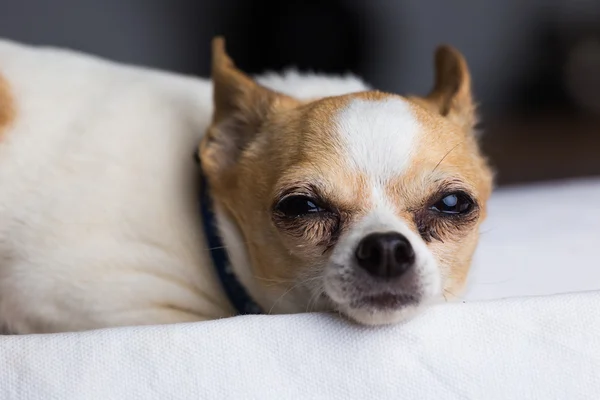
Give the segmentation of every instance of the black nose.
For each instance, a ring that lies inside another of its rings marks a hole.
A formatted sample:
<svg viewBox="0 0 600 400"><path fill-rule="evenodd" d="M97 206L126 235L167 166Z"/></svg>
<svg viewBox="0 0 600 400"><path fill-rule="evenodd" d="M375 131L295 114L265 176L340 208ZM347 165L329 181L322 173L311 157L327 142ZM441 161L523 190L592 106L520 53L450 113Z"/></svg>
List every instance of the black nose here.
<svg viewBox="0 0 600 400"><path fill-rule="evenodd" d="M407 272L412 266L415 260L415 256L413 248L407 238L402 234L394 232L388 232L386 233L373 233L366 236L359 242L355 254L358 264L370 274L377 277L386 278L391 278L398 277Z"/></svg>

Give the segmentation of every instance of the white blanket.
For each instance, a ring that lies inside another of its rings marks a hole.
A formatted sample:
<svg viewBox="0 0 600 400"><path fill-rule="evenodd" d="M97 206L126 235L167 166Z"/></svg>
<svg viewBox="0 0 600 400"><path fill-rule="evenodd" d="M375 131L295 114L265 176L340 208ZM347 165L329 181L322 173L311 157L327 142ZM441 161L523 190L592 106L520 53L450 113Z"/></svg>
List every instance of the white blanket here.
<svg viewBox="0 0 600 400"><path fill-rule="evenodd" d="M403 326L380 328L361 328L332 315L256 316L185 325L115 329L71 334L0 337L0 399L255 399L512 399L600 399L600 271L596 248L600 243L600 180L499 191L493 199L466 299L434 307ZM479 301L518 296L509 300ZM560 292L589 292L555 295Z"/></svg>
<svg viewBox="0 0 600 400"><path fill-rule="evenodd" d="M0 342L0 399L248 399L512 399L600 399L600 317L598 292L550 297L438 306L405 326L371 329L354 326L334 316L318 315L240 317L212 322L158 327L124 328L73 334L3 338Z"/></svg>

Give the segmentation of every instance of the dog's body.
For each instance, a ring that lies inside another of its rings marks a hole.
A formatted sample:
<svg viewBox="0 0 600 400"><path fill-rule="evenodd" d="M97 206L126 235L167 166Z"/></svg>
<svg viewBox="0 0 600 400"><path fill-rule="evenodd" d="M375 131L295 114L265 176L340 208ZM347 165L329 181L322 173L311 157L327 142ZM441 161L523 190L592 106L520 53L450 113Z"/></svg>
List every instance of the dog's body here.
<svg viewBox="0 0 600 400"><path fill-rule="evenodd" d="M260 258L295 265L269 249L261 256L253 246L281 247L289 239L247 234L249 229L266 232L274 228L231 210L232 203L221 197L236 184L218 186L232 177L219 177L212 141L220 146L219 131L234 102L224 97L238 90L227 87L227 72L217 74L216 111L213 105L213 89L210 81L177 77L157 72L120 66L90 57L61 51L33 49L3 42L0 49L0 328L16 333L71 331L114 326L198 321L230 316L235 313L217 280L204 237L198 206L198 168L192 156L206 130L210 133L201 150L202 162L215 189L217 219L233 268L250 295L269 312L282 313L331 308L331 300L302 286L299 279L266 266ZM269 74L258 81L301 102L368 90L358 78L328 78L292 73L282 76ZM482 216L489 191L489 175L477 153L472 155L476 167L467 166L467 175L479 174L468 183L479 198ZM477 234L466 235L460 239L468 243L459 263L458 286L463 282ZM399 99L382 107L399 116L395 123L403 129L414 129L400 116L409 109ZM373 103L379 100L368 96L354 105L361 114L374 116ZM431 280L429 298L442 292L440 278L427 269ZM418 235L398 221L392 225L416 243ZM347 310L341 310L363 323L385 323L397 318L368 321ZM437 161L456 143L434 149ZM428 251L425 243L413 244L418 257ZM389 135L386 144L412 144ZM293 246L302 247L304 239L296 237ZM341 244L333 256L342 261ZM474 150L470 147L462 157L470 157ZM425 262L433 269L433 255ZM360 158L365 149L354 148ZM281 250L291 258L293 251ZM476 231L478 223L468 229Z"/></svg>

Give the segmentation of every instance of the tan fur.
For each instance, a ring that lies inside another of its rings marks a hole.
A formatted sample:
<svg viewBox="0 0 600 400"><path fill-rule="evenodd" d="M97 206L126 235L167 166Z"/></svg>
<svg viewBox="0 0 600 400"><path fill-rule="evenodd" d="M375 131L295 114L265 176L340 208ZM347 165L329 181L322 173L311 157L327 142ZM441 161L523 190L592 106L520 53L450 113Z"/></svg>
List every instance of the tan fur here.
<svg viewBox="0 0 600 400"><path fill-rule="evenodd" d="M380 100L397 95L373 91L320 99L304 103L262 87L236 68L225 52L222 39L216 39L213 46L214 58L213 68L215 111L213 122L201 146L203 164L213 188L215 201L236 224L244 237L255 278L280 285L283 291L291 287L299 276L310 277L327 261L328 251L321 241L323 227L316 226L302 233L290 232L272 221L272 208L281 193L294 185L313 184L340 212L342 223L347 225L365 213L370 207L365 176L347 170L343 164L343 154L335 135L334 117L353 99ZM456 50L442 46L436 55L436 82L432 93L424 98L408 97L413 112L425 130L416 152L417 156L406 173L388 184L387 193L394 199L398 214L408 221L413 221L415 211L425 206L441 182L459 177L464 185L471 190L480 206L478 219L470 225L448 233L443 242L432 242L429 246L439 261L445 277L444 290L454 294L464 284L478 237L478 228L486 213L485 205L491 193L491 175L479 151L472 129L476 119L470 92L470 79L465 61ZM234 160L227 160L232 155L223 153L228 140L237 140L241 149ZM237 130L235 139L225 138L227 129ZM411 229L417 230L415 222Z"/></svg>
<svg viewBox="0 0 600 400"><path fill-rule="evenodd" d="M9 85L5 78L4 78L0 72L0 139L2 139L3 135L11 124L16 118L16 108L11 92Z"/></svg>
<svg viewBox="0 0 600 400"><path fill-rule="evenodd" d="M468 130L472 129L476 122L475 105L472 99L471 88L471 80L466 61L462 55L455 49L450 46L445 45L440 47L436 50L435 59L435 81L434 86L430 94L424 99L426 104L443 116L460 126L464 129Z"/></svg>

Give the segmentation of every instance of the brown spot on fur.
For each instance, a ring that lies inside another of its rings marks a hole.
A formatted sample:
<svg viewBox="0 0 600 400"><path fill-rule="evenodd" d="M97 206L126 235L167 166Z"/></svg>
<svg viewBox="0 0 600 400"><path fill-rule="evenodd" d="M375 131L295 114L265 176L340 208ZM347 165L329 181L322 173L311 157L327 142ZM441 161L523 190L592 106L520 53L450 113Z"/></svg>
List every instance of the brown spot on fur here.
<svg viewBox="0 0 600 400"><path fill-rule="evenodd" d="M0 72L0 139L2 139L3 135L14 120L16 116L16 109L8 81L4 77Z"/></svg>

